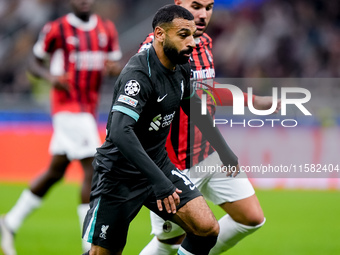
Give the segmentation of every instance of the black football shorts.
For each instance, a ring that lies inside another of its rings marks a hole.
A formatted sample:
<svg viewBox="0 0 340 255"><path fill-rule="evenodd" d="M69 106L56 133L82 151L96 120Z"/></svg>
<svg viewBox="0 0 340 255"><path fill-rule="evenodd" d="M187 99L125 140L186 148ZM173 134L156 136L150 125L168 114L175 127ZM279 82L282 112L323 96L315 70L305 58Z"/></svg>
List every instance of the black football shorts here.
<svg viewBox="0 0 340 255"><path fill-rule="evenodd" d="M142 181L138 179L127 179L123 180L110 180L110 191L107 190L107 185L105 185L105 194L102 194L92 199L90 204L90 208L85 218L83 232L83 239L91 243L107 249L113 252L122 251L126 243L126 239L129 225L141 208L144 205L157 214L165 220L169 220L173 214L167 213L164 207L162 213L158 210L155 196L151 186L147 181ZM182 190L180 197L180 203L177 209L179 209L189 201L197 197L202 195L190 180L178 170L172 170L168 177L178 189Z"/></svg>

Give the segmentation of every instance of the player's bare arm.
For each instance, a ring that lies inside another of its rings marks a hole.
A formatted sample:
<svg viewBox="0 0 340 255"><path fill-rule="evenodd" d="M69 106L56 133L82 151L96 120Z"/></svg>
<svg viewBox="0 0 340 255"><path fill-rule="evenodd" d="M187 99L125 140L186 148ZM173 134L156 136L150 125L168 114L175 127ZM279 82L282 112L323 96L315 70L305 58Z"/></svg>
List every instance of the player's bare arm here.
<svg viewBox="0 0 340 255"><path fill-rule="evenodd" d="M266 110L271 108L273 101L273 97L269 96L255 96L253 100L253 104L255 109L260 110ZM278 99L277 107L276 108L274 113L278 113L281 108L281 99Z"/></svg>

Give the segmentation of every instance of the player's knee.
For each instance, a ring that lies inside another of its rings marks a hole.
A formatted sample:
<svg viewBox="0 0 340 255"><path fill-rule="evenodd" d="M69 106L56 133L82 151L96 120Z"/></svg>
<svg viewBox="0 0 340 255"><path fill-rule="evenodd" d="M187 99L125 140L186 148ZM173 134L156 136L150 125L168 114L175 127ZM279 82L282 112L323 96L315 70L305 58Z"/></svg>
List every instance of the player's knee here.
<svg viewBox="0 0 340 255"><path fill-rule="evenodd" d="M254 217L253 217L249 220L249 224L247 225L252 226L257 226L263 223L264 221L264 217L262 213L262 216Z"/></svg>
<svg viewBox="0 0 340 255"><path fill-rule="evenodd" d="M237 213L230 214L230 215L234 221L241 224L254 227L264 222L264 215L261 207L249 207L248 210L244 210L240 211Z"/></svg>
<svg viewBox="0 0 340 255"><path fill-rule="evenodd" d="M214 225L210 228L207 236L217 237L219 233L220 230L218 222L216 221Z"/></svg>
<svg viewBox="0 0 340 255"><path fill-rule="evenodd" d="M259 211L252 213L248 213L245 218L245 222L241 223L248 226L252 226L254 227L259 225L263 223L265 218L264 219L264 215L262 211L263 210L259 210Z"/></svg>
<svg viewBox="0 0 340 255"><path fill-rule="evenodd" d="M217 221L215 220L211 220L213 221L206 222L203 224L201 224L200 228L199 228L192 234L198 235L196 236L209 237L217 237L219 233L219 225Z"/></svg>

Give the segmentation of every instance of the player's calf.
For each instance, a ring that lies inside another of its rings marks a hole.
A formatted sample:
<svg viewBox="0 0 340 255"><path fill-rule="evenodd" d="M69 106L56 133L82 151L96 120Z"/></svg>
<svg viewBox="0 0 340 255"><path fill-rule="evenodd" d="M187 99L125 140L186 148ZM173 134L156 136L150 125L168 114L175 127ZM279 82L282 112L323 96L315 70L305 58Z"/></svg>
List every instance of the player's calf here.
<svg viewBox="0 0 340 255"><path fill-rule="evenodd" d="M190 201L184 206L180 208L174 218L179 225L188 233L179 249L178 254L182 255L193 254L208 254L211 248L215 245L219 231L219 225L215 217L202 196L200 196Z"/></svg>

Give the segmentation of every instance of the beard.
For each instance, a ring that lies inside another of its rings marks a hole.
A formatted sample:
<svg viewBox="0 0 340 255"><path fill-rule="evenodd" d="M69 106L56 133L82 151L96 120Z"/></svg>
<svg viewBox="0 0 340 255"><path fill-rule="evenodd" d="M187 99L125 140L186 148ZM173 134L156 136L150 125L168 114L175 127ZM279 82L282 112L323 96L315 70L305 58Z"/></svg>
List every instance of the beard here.
<svg viewBox="0 0 340 255"><path fill-rule="evenodd" d="M189 49L183 50L178 52L178 51L171 41L167 39L167 37L166 36L164 43L163 49L165 54L168 58L173 64L183 64L188 63L189 59L190 58L184 55L185 54L191 54L193 50L192 48L187 48Z"/></svg>

